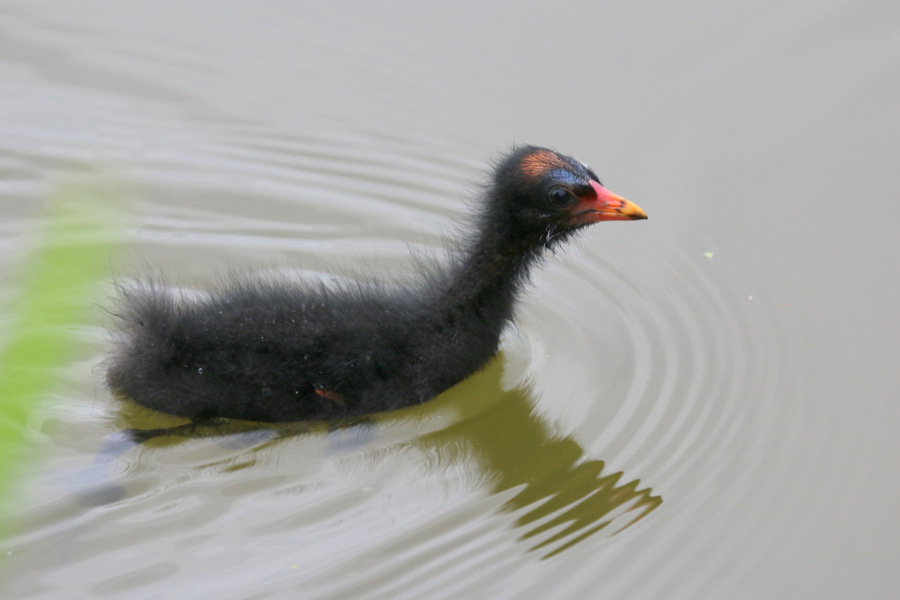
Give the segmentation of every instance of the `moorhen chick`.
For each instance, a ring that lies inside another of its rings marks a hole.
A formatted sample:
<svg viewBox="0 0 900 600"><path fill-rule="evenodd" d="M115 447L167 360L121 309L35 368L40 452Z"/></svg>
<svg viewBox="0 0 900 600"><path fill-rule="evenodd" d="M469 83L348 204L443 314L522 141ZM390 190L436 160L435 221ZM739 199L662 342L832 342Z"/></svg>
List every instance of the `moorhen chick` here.
<svg viewBox="0 0 900 600"><path fill-rule="evenodd" d="M527 146L515 149L497 164L477 209L471 235L460 243L459 252L441 266L423 268L416 279L401 286L376 282L326 284L267 277L232 277L229 282L207 293L189 295L152 283L137 283L122 290L116 311L119 333L106 377L114 393L158 411L197 419L221 417L273 422L329 419L384 411L427 401L480 369L497 352L500 333L513 316L515 299L542 253L569 238L575 231L600 221L646 219L641 208L602 187L595 173L583 163L546 148Z"/></svg>

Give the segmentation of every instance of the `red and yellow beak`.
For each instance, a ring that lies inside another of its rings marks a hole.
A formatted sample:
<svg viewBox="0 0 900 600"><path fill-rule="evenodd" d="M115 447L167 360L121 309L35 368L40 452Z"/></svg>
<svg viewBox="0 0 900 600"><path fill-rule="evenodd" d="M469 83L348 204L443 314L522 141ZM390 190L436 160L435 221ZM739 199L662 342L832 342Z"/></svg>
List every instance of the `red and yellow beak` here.
<svg viewBox="0 0 900 600"><path fill-rule="evenodd" d="M576 224L588 224L603 221L622 221L647 219L647 215L639 206L604 188L597 181L589 181L595 193L595 198L581 198L573 210Z"/></svg>

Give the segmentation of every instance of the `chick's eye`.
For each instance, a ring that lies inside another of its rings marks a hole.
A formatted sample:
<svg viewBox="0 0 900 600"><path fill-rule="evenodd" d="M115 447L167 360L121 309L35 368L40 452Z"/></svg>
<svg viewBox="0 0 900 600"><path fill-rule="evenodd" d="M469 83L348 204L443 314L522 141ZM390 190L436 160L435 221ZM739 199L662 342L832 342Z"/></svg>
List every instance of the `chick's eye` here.
<svg viewBox="0 0 900 600"><path fill-rule="evenodd" d="M551 204L557 207L563 207L572 203L575 199L574 195L566 189L560 188L554 188L549 193L548 197Z"/></svg>

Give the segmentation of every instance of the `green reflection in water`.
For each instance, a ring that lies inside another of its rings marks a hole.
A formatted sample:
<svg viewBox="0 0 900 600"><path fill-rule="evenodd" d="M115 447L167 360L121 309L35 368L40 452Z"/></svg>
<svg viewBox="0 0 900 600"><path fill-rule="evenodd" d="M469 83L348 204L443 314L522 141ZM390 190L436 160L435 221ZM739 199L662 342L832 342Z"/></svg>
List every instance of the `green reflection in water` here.
<svg viewBox="0 0 900 600"><path fill-rule="evenodd" d="M504 391L501 384L502 359L497 359L477 375L435 401L435 405L446 402L469 417L450 427L423 437L422 444L458 449L460 439L468 441L468 452L476 457L491 481L495 494L515 489L517 493L505 504L504 509L518 514L516 525L524 529L521 540L532 540L531 551L541 550L546 558L564 551L587 538L609 527L616 533L636 522L657 508L663 501L648 488L639 489L639 480L623 482L623 472L606 473L603 461L589 459L573 437L556 434L550 426L534 409L534 403L524 389Z"/></svg>

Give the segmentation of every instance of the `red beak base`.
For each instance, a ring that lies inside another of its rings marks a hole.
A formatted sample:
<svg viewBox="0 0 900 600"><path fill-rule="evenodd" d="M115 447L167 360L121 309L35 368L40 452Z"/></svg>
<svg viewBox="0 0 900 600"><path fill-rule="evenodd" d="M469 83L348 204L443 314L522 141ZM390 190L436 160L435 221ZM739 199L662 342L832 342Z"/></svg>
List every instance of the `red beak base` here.
<svg viewBox="0 0 900 600"><path fill-rule="evenodd" d="M608 190L595 181L589 181L596 197L590 198L581 198L573 210L575 224L589 224L604 221L622 221L647 219L647 215L639 206Z"/></svg>

